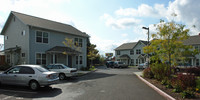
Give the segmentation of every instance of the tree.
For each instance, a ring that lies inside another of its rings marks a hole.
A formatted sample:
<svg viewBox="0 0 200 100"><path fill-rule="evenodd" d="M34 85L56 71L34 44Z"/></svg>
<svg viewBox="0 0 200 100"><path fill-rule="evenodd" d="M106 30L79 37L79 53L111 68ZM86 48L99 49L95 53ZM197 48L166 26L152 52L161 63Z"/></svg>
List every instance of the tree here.
<svg viewBox="0 0 200 100"><path fill-rule="evenodd" d="M88 60L87 64L88 62L88 67L93 66L93 60L95 60L98 56L99 51L96 49L95 50L96 46L96 45L90 43L89 37L87 40L88 45L87 43L87 62Z"/></svg>
<svg viewBox="0 0 200 100"><path fill-rule="evenodd" d="M143 48L145 53L152 53L151 60L155 61L155 63L158 63L160 61L163 63L167 63L170 67L170 72L171 70L171 66L177 65L178 63L182 61L183 63L186 59L186 55L193 54L195 54L195 52L196 51L192 50L192 46L186 45L183 44L183 41L189 38L189 29L185 29L185 25L175 23L174 21L170 22L164 22L164 20L160 20L160 22L157 26L158 33L152 34L152 38L154 38L154 40L152 40L150 46L145 47Z"/></svg>

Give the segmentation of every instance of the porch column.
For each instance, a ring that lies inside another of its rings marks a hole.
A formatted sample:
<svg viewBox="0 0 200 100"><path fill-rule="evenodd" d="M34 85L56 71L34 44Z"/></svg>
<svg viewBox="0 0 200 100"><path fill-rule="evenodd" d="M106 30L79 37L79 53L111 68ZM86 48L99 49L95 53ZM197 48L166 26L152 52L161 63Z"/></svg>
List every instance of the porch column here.
<svg viewBox="0 0 200 100"><path fill-rule="evenodd" d="M53 64L55 64L55 53L53 53Z"/></svg>
<svg viewBox="0 0 200 100"><path fill-rule="evenodd" d="M66 64L68 67L68 55L66 55Z"/></svg>
<svg viewBox="0 0 200 100"><path fill-rule="evenodd" d="M78 68L76 69L79 69L79 54L78 57Z"/></svg>
<svg viewBox="0 0 200 100"><path fill-rule="evenodd" d="M193 62L193 57L191 60L192 64L191 62L192 67L194 65Z"/></svg>

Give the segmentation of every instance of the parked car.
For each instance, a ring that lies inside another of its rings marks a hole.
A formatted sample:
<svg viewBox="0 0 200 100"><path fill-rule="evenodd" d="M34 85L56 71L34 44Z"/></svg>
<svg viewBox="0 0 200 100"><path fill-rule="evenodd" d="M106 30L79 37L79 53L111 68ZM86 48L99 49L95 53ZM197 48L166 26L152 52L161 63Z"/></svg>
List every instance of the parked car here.
<svg viewBox="0 0 200 100"><path fill-rule="evenodd" d="M148 62L143 63L138 65L138 70L147 68L148 66Z"/></svg>
<svg viewBox="0 0 200 100"><path fill-rule="evenodd" d="M62 80L63 80L67 77L77 76L77 69L75 68L71 68L63 64L51 64L47 66L47 69L51 71L54 71L59 73L59 79Z"/></svg>
<svg viewBox="0 0 200 100"><path fill-rule="evenodd" d="M115 61L114 64L114 66L112 67L117 68L127 68L129 66L123 62L117 61Z"/></svg>
<svg viewBox="0 0 200 100"><path fill-rule="evenodd" d="M108 61L107 60L106 65L109 69L110 66L112 68L114 65L114 61Z"/></svg>
<svg viewBox="0 0 200 100"><path fill-rule="evenodd" d="M32 90L36 90L41 86L48 86L57 83L59 81L58 74L58 73L50 71L46 69L39 65L18 65L13 67L12 67L4 72L0 73L0 83L3 84L16 85L29 86Z"/></svg>
<svg viewBox="0 0 200 100"><path fill-rule="evenodd" d="M187 68L196 67L191 65L192 64L186 63L179 63L178 66L175 67L175 71L178 72L182 69Z"/></svg>

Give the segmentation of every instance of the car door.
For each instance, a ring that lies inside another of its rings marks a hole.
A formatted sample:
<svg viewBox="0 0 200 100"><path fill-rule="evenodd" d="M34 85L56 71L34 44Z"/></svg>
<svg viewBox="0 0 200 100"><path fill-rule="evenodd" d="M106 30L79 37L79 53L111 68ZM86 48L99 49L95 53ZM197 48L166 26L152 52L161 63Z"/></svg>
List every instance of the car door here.
<svg viewBox="0 0 200 100"><path fill-rule="evenodd" d="M9 70L2 75L2 79L3 79L2 83L5 84L20 84L18 83L19 79L18 77L20 68L21 67L17 66L15 67L14 67Z"/></svg>
<svg viewBox="0 0 200 100"><path fill-rule="evenodd" d="M30 67L26 66L22 66L19 71L18 78L19 78L18 82L19 80L19 85L28 85L28 84L31 79L35 79L35 71Z"/></svg>

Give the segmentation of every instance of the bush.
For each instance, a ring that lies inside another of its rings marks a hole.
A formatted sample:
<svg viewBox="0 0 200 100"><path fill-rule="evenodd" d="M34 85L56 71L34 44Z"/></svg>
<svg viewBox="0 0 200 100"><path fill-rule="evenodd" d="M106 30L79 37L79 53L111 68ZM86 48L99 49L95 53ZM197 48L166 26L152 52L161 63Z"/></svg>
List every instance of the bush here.
<svg viewBox="0 0 200 100"><path fill-rule="evenodd" d="M153 78L154 75L153 74L150 67L149 67L145 69L144 69L143 73L143 77L148 78Z"/></svg>
<svg viewBox="0 0 200 100"><path fill-rule="evenodd" d="M197 76L200 76L200 67L195 67L191 68L186 68L185 71L186 73L193 74Z"/></svg>
<svg viewBox="0 0 200 100"><path fill-rule="evenodd" d="M169 77L170 75L170 67L165 64L159 63L155 63L151 65L151 69L153 74L154 74L154 78L155 78L160 81L164 79L165 77Z"/></svg>
<svg viewBox="0 0 200 100"><path fill-rule="evenodd" d="M180 81L179 85L180 85L182 90L184 90L188 88L195 88L196 86L196 77L194 75L190 75L186 74L187 75L179 74L178 73L177 81Z"/></svg>
<svg viewBox="0 0 200 100"><path fill-rule="evenodd" d="M186 90L181 93L182 98L195 98L195 92L189 89Z"/></svg>
<svg viewBox="0 0 200 100"><path fill-rule="evenodd" d="M199 92L200 94L200 78L196 80L196 92Z"/></svg>
<svg viewBox="0 0 200 100"><path fill-rule="evenodd" d="M10 68L11 66L8 64L3 64L5 65L1 65L0 68L1 71L4 71Z"/></svg>
<svg viewBox="0 0 200 100"><path fill-rule="evenodd" d="M88 70L91 71L95 70L95 66L93 66Z"/></svg>

